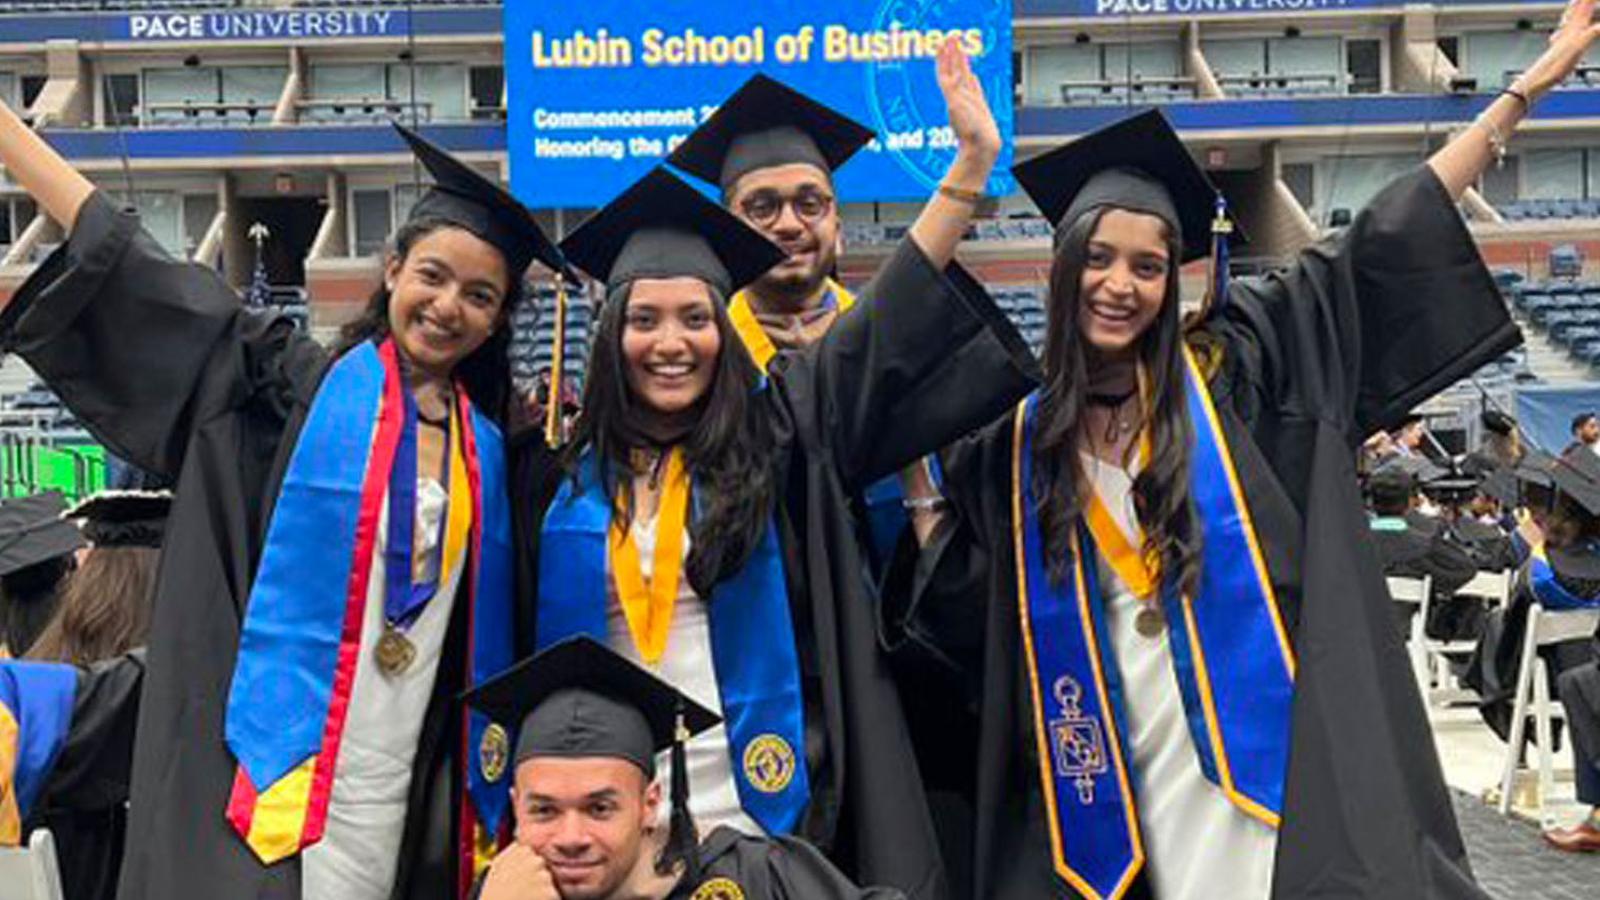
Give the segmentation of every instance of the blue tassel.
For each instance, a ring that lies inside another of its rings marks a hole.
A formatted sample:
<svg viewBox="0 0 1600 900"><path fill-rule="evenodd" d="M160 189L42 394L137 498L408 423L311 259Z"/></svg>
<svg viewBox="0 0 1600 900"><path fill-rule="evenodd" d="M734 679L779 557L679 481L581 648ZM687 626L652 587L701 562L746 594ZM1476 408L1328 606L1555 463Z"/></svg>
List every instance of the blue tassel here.
<svg viewBox="0 0 1600 900"><path fill-rule="evenodd" d="M1226 306L1228 295L1229 273L1229 247L1228 238L1233 230L1233 224L1227 214L1227 203L1223 194L1218 190L1215 199L1215 215L1211 223L1212 241L1211 256L1212 280L1209 289L1209 296L1206 304L1207 312L1213 312Z"/></svg>

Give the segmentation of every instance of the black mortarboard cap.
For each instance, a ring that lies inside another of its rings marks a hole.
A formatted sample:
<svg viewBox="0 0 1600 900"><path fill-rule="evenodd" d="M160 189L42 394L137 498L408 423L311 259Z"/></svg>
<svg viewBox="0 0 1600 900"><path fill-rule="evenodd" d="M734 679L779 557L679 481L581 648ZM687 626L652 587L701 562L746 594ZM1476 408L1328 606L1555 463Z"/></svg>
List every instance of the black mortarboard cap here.
<svg viewBox="0 0 1600 900"><path fill-rule="evenodd" d="M164 538L166 520L171 506L171 493L166 491L105 491L90 496L64 513L63 518L82 520L81 529L83 536L97 547L133 546L159 548Z"/></svg>
<svg viewBox="0 0 1600 900"><path fill-rule="evenodd" d="M1508 436L1516 429L1516 422L1514 418L1500 410L1492 409L1485 409L1480 416L1480 421L1484 429L1490 432L1504 436Z"/></svg>
<svg viewBox="0 0 1600 900"><path fill-rule="evenodd" d="M51 491L35 495L8 500L0 504L0 575L6 575L56 557L71 553L85 545L85 541L77 526L61 517L67 506L60 492Z"/></svg>
<svg viewBox="0 0 1600 900"><path fill-rule="evenodd" d="M410 129L396 123L395 127L435 181L413 206L407 220L437 218L461 226L502 251L514 279L521 279L534 258L556 273L570 273L560 252L539 226L532 212L500 185Z"/></svg>
<svg viewBox="0 0 1600 900"><path fill-rule="evenodd" d="M1555 489L1568 497L1590 516L1600 517L1600 458L1584 447L1575 452L1568 453L1557 459L1550 470Z"/></svg>
<svg viewBox="0 0 1600 900"><path fill-rule="evenodd" d="M666 169L657 167L580 225L560 246L568 259L611 289L640 278L697 277L718 289L726 299L786 258L780 248Z"/></svg>
<svg viewBox="0 0 1600 900"><path fill-rule="evenodd" d="M1517 506L1519 502L1519 494L1517 481L1511 468L1501 466L1485 476L1479 488L1481 493L1508 508Z"/></svg>
<svg viewBox="0 0 1600 900"><path fill-rule="evenodd" d="M742 176L760 168L799 163L811 164L830 174L873 139L874 131L766 75L755 74L669 155L668 162L702 179L728 189Z"/></svg>
<svg viewBox="0 0 1600 900"><path fill-rule="evenodd" d="M1046 153L1013 166L1012 171L1021 186L1058 230L1096 206L1112 206L1157 216L1177 231L1181 239L1181 263L1210 255L1218 190L1191 156L1163 114L1150 110L1118 121ZM1235 223L1231 239L1236 245L1245 238Z"/></svg>
<svg viewBox="0 0 1600 900"><path fill-rule="evenodd" d="M1417 484L1424 484L1436 481L1449 475L1449 471L1437 465L1425 457L1414 455L1396 455L1384 460L1373 474L1374 477L1403 474Z"/></svg>
<svg viewBox="0 0 1600 900"><path fill-rule="evenodd" d="M576 637L562 642L524 660L464 695L468 703L517 734L514 763L538 756L618 758L633 762L653 778L657 753L674 745L679 710L689 736L706 730L721 722L718 716L684 696L657 677L588 637Z"/></svg>

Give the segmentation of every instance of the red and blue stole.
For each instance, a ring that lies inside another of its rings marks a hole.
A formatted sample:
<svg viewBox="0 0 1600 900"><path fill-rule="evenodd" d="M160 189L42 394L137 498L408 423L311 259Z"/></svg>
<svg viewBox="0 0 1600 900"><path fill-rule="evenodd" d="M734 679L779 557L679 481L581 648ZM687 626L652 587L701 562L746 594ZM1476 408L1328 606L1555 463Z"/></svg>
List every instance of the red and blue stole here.
<svg viewBox="0 0 1600 900"><path fill-rule="evenodd" d="M77 689L77 670L70 665L41 662L0 660L0 846L19 846L22 840L21 826L41 793L68 735Z"/></svg>
<svg viewBox="0 0 1600 900"><path fill-rule="evenodd" d="M1550 563L1543 544L1532 548L1529 566L1529 579L1532 592L1544 609L1555 611L1600 608L1600 597L1587 598L1579 597L1560 584Z"/></svg>
<svg viewBox="0 0 1600 900"><path fill-rule="evenodd" d="M227 811L228 819L264 864L293 856L322 838L337 758L360 653L362 627L383 504L407 423L406 388L393 341L359 344L334 362L319 388L293 452L273 513L247 608L226 712L225 741L239 764ZM465 390L457 386L456 420L471 505L468 554L461 582L469 612L468 673L476 686L514 661L511 519L502 438L498 427L470 405ZM480 713L463 712L460 753L470 801L462 804L463 861L471 862L470 836L478 825L498 834L509 795L504 781L506 734Z"/></svg>
<svg viewBox="0 0 1600 900"><path fill-rule="evenodd" d="M737 574L720 582L706 601L713 660L726 725L731 765L742 809L771 835L791 834L809 803L809 774L804 756L804 714L800 672L786 578L775 524L769 524L759 546ZM614 504L600 480L592 452L582 457L576 479L564 479L544 518L540 544L537 640L540 649L581 634L608 644L608 535Z"/></svg>
<svg viewBox="0 0 1600 900"><path fill-rule="evenodd" d="M1130 888L1146 860L1137 815L1134 769L1116 661L1106 629L1105 599L1099 588L1096 553L1106 554L1089 523L1080 523L1071 541L1072 564L1062 584L1050 580L1032 484L1032 440L1038 393L1020 403L1014 416L1012 514L1019 610L1040 771L1055 872L1086 898L1118 898ZM1295 663L1255 531L1212 399L1192 359L1187 360L1186 392L1196 440L1190 455L1192 497L1202 526L1202 561L1196 597L1184 596L1172 579L1152 581L1160 589L1177 681L1201 771L1243 812L1275 828L1279 824L1289 749Z"/></svg>

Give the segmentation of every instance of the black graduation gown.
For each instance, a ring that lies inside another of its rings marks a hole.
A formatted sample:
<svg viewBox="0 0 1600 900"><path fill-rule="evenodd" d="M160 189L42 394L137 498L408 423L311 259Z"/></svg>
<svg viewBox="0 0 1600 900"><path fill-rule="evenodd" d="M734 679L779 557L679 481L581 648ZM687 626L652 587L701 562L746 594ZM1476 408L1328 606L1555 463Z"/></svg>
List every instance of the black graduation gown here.
<svg viewBox="0 0 1600 900"><path fill-rule="evenodd" d="M1370 541L1354 473L1355 450L1364 434L1396 424L1408 410L1521 340L1448 193L1429 169L1398 179L1376 197L1343 236L1304 252L1286 272L1232 284L1230 302L1207 321L1204 332L1223 358L1211 379L1212 392L1299 661L1283 819L1274 874L1274 897L1333 896L1375 898L1483 897L1473 884L1415 683L1392 623L1389 599ZM981 704L974 879L980 897L1031 898L1074 895L1051 868L1021 651L1010 516L1012 419L1008 417L950 451L945 470L954 512L923 556L913 608L891 611L885 625L895 640L927 644L973 674L974 700Z"/></svg>
<svg viewBox="0 0 1600 900"><path fill-rule="evenodd" d="M1476 649L1468 663L1463 683L1479 694L1479 711L1486 724L1504 740L1510 738L1516 679L1520 668L1528 611L1534 600L1530 579L1531 562L1522 566L1518 573L1508 605L1487 613ZM1558 676L1592 659L1590 641L1575 639L1544 646L1538 651L1546 663L1550 696L1557 696ZM1524 742L1536 742L1536 736L1531 728L1524 731ZM1557 559L1550 562L1559 579L1562 572ZM1559 741L1560 730L1558 722L1555 737Z"/></svg>
<svg viewBox="0 0 1600 900"><path fill-rule="evenodd" d="M0 346L24 357L106 449L146 470L178 479L154 595L148 663L132 764L130 835L118 889L122 900L300 898L298 858L264 868L224 817L236 765L224 742L224 714L247 599L267 525L292 450L329 360L326 350L295 331L289 318L244 309L235 291L208 269L171 259L137 222L98 192L84 205L69 241L40 265L0 315ZM465 653L463 605L458 603L415 765L395 897L453 897L451 741L442 740Z"/></svg>
<svg viewBox="0 0 1600 900"><path fill-rule="evenodd" d="M700 845L702 877L693 883L681 880L662 900L726 900L741 896L747 900L903 900L904 894L891 888L857 887L818 851L806 842L785 837L767 838L749 836L723 826L713 831ZM485 879L480 878L468 900L479 900ZM726 882L738 888L739 893L732 893Z"/></svg>
<svg viewBox="0 0 1600 900"><path fill-rule="evenodd" d="M907 240L860 294L860 302L808 351L781 353L773 362L756 414L766 416L776 437L774 484L779 485L778 531L793 608L806 710L806 758L810 765L812 798L799 830L858 881L895 886L915 898L941 897L946 892L938 848L892 676L875 640L876 594L849 501L854 492L991 419L1026 394L1035 383L1036 365L1020 336L987 295L956 266L942 274ZM536 595L541 520L560 477L540 439L524 439L513 472L522 597Z"/></svg>
<svg viewBox="0 0 1600 900"><path fill-rule="evenodd" d="M55 840L65 900L109 900L115 895L117 876L126 836L128 791L134 733L144 672L145 651L141 649L79 670L68 734L24 828L24 832L36 827L49 828Z"/></svg>

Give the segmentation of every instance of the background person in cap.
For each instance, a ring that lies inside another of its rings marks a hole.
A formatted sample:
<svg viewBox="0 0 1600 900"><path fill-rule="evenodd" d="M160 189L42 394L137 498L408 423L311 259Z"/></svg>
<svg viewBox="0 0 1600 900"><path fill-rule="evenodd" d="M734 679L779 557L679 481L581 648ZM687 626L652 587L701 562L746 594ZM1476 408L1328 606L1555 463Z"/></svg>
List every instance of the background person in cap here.
<svg viewBox="0 0 1600 900"><path fill-rule="evenodd" d="M165 561L158 575L133 769L129 832L137 836L118 887L123 900L235 897L443 898L461 890L472 838L455 832L502 819L505 791L484 779L463 748L480 742L484 724L447 716L450 696L515 659L508 510L499 423L509 394L509 315L534 257L558 269L561 260L527 211L498 185L408 131L403 138L435 180L394 236L380 289L331 355L276 313L246 309L233 289L204 267L178 261L1 104L0 165L70 236L36 271L0 313L0 347L23 356L101 443L130 462L177 481Z"/></svg>
<svg viewBox="0 0 1600 900"><path fill-rule="evenodd" d="M942 196L930 201L905 241L861 294L873 315L846 316L811 349L785 354L767 375L754 365L728 320L724 299L784 258L780 249L664 169L657 169L580 226L561 245L570 260L605 284L607 296L596 328L575 439L558 459L534 439L518 463L518 516L526 571L522 593L539 597L536 630L540 647L582 633L652 667L670 684L728 721L687 746L695 818L708 830L725 824L752 835L798 835L822 847L851 877L923 897L943 896L939 853L895 688L877 645L874 601L850 500L863 487L998 414L1032 387L1035 364L1018 334L978 286L949 264L972 209ZM953 114L991 121L979 87L956 46L949 45L939 66Z"/></svg>
<svg viewBox="0 0 1600 900"><path fill-rule="evenodd" d="M28 497L15 498L0 503L0 654L19 658L29 650L55 614L63 581L75 566L75 554L85 543L75 526L61 517L66 508L65 500L59 492L52 491Z"/></svg>
<svg viewBox="0 0 1600 900"><path fill-rule="evenodd" d="M1446 540L1441 529L1426 532L1413 526L1406 518L1420 498L1417 476L1397 458L1369 477L1367 487L1371 517L1368 525L1384 576L1432 577L1432 594L1436 601L1447 601L1476 574L1476 566L1464 550ZM1393 608L1398 634L1403 641L1409 637L1411 617L1417 613L1417 603L1394 603Z"/></svg>
<svg viewBox="0 0 1600 900"><path fill-rule="evenodd" d="M119 656L147 643L155 577L172 496L167 492L111 491L91 496L63 513L65 519L76 521L90 545L76 570L66 579L56 613L29 652L27 658L84 665Z"/></svg>
<svg viewBox="0 0 1600 900"><path fill-rule="evenodd" d="M1462 463L1462 470L1469 474L1481 476L1500 468L1515 466L1522 460L1523 448L1520 430L1515 419L1509 415L1497 409L1485 409L1479 417L1483 430L1483 438L1478 448L1468 454Z"/></svg>
<svg viewBox="0 0 1600 900"><path fill-rule="evenodd" d="M1393 426L1417 404L1515 345L1520 337L1454 204L1496 156L1491 146L1527 113L1524 102L1506 94L1418 169L1394 181L1334 240L1303 252L1284 273L1214 285L1211 304L1186 336L1179 316L1178 267L1210 249L1218 194L1158 112L1135 116L1015 167L1018 180L1056 226L1042 387L1025 405L944 457L950 521L938 527L923 562L928 576L912 610L889 612L972 674L982 706L974 892L990 898L1062 896L1301 897L1327 888L1410 897L1481 897L1472 880L1428 729L1393 628L1388 595L1368 539L1350 459L1362 435ZM1514 87L1531 101L1568 76L1596 39L1590 0L1582 0ZM1190 650L1199 640L1215 710L1202 710Z"/></svg>
<svg viewBox="0 0 1600 900"><path fill-rule="evenodd" d="M588 638L576 638L547 649L474 692L467 700L518 733L512 760L516 842L502 851L476 889L476 900L645 900L723 898L875 898L889 900L903 896L892 890L857 889L811 846L795 839L754 837L726 828L713 829L699 841L693 820L682 811L689 786L674 773L669 797L657 772L657 757L681 751L679 742L716 725L719 718L649 673ZM657 826L657 810L671 806L673 835L664 850L648 836Z"/></svg>
<svg viewBox="0 0 1600 900"><path fill-rule="evenodd" d="M1413 412L1406 415L1399 426L1392 433L1394 450L1402 457L1427 457L1429 450L1426 434L1427 430L1426 418L1421 414Z"/></svg>
<svg viewBox="0 0 1600 900"><path fill-rule="evenodd" d="M1528 560L1519 572L1509 605L1491 612L1465 682L1480 694L1480 710L1486 722L1505 740L1509 735L1515 680L1519 665L1528 609L1534 602L1551 611L1600 606L1600 461L1591 454L1581 453L1555 458L1532 451L1517 472L1529 513L1519 526L1518 539L1529 547ZM1595 658L1589 641L1576 639L1539 649L1548 667L1552 694L1558 690L1558 676ZM1593 781L1581 797L1596 797Z"/></svg>
<svg viewBox="0 0 1600 900"><path fill-rule="evenodd" d="M1594 412L1583 412L1574 416L1570 425L1572 440L1562 452L1563 457L1581 451L1587 451L1594 455L1600 455L1600 419Z"/></svg>

